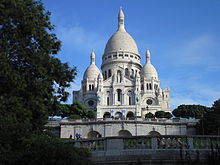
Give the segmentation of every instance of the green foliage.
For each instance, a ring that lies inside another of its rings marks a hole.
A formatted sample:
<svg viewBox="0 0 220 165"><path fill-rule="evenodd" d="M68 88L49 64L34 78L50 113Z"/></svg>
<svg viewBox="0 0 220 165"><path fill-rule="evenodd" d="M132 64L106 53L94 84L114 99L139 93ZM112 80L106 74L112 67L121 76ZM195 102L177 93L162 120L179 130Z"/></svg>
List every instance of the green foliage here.
<svg viewBox="0 0 220 165"><path fill-rule="evenodd" d="M70 114L74 114L80 116L82 118L94 118L95 116L94 112L92 110L88 110L85 106L79 103L76 102L71 105L70 106Z"/></svg>
<svg viewBox="0 0 220 165"><path fill-rule="evenodd" d="M172 118L172 114L169 112L162 111L158 111L155 113L155 117L158 118L165 118L169 119Z"/></svg>
<svg viewBox="0 0 220 165"><path fill-rule="evenodd" d="M58 139L56 139L44 136L38 136L33 138L26 141L23 145L23 150L19 150L7 153L0 156L0 160L2 165L15 165L19 164L24 165L28 164L35 165L66 165L73 164L86 165L90 164L88 159L90 155L87 149L73 147L73 145L67 142L63 142L62 140Z"/></svg>
<svg viewBox="0 0 220 165"><path fill-rule="evenodd" d="M79 103L76 102L72 104L60 104L59 106L59 110L58 110L56 115L63 117L61 118L68 117L71 119L75 119L90 118L95 118L95 114L94 111L90 110L89 110L83 105Z"/></svg>
<svg viewBox="0 0 220 165"><path fill-rule="evenodd" d="M81 117L75 114L71 115L67 118L72 119L83 119Z"/></svg>
<svg viewBox="0 0 220 165"><path fill-rule="evenodd" d="M200 119L205 113L209 111L209 108L205 106L199 105L179 105L176 109L172 110L174 111L172 112L175 117L188 118L193 118Z"/></svg>
<svg viewBox="0 0 220 165"><path fill-rule="evenodd" d="M158 118L164 118L164 116L165 112L163 111L158 111L155 113L155 117Z"/></svg>
<svg viewBox="0 0 220 165"><path fill-rule="evenodd" d="M154 118L155 117L154 114L153 114L150 112L146 114L145 117L146 118Z"/></svg>
<svg viewBox="0 0 220 165"><path fill-rule="evenodd" d="M65 89L68 87L75 77L76 73L76 67L70 68L67 63L63 63L57 58L55 56L60 49L61 44L54 33L52 33L53 27L50 21L50 13L44 9L43 4L37 0L1 0L0 3L0 131L0 152L11 152L12 149L20 148L24 140L29 138L33 134L41 134L43 130L49 114L53 114L57 113L59 102L67 100L68 94Z"/></svg>
<svg viewBox="0 0 220 165"><path fill-rule="evenodd" d="M63 118L71 115L70 110L70 105L68 104L60 104L59 107L58 113L55 115L61 116Z"/></svg>
<svg viewBox="0 0 220 165"><path fill-rule="evenodd" d="M200 121L199 126L198 124L197 130L199 134L214 135L220 135L220 99L216 100L211 108L208 112L204 114L204 116Z"/></svg>
<svg viewBox="0 0 220 165"><path fill-rule="evenodd" d="M164 118L170 119L171 117L172 119L172 114L169 112L165 112L164 114Z"/></svg>

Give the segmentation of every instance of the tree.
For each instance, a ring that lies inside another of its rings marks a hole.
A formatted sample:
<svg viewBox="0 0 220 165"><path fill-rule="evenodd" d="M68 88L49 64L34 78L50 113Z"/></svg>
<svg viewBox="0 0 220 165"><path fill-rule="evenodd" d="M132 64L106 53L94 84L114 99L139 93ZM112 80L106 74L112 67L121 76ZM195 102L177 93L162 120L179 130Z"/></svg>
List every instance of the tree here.
<svg viewBox="0 0 220 165"><path fill-rule="evenodd" d="M200 122L197 128L198 133L202 134L211 135L220 135L220 99L219 99L215 101L210 110L211 111L208 111L200 121Z"/></svg>
<svg viewBox="0 0 220 165"><path fill-rule="evenodd" d="M60 104L59 106L59 110L58 110L56 115L59 116L63 117L61 118L67 117L71 115L70 112L70 105L68 104Z"/></svg>
<svg viewBox="0 0 220 165"><path fill-rule="evenodd" d="M54 110L57 110L60 101L66 101L68 94L65 89L68 87L75 77L76 73L76 67L70 68L67 63L62 63L59 59L55 57L59 50L61 45L55 34L52 32L54 28L50 21L50 13L44 9L43 4L37 0L1 0L0 3L0 88L0 152L7 152L20 146L24 139L29 138L33 134L41 134L43 130L49 114L53 114Z"/></svg>
<svg viewBox="0 0 220 165"><path fill-rule="evenodd" d="M164 118L170 119L171 117L172 119L172 114L169 112L165 112L164 114Z"/></svg>
<svg viewBox="0 0 220 165"><path fill-rule="evenodd" d="M164 118L164 116L165 112L163 111L158 111L155 113L155 117L158 118Z"/></svg>
<svg viewBox="0 0 220 165"><path fill-rule="evenodd" d="M67 141L65 142L60 139L53 138L46 136L35 136L30 139L26 141L24 145L24 149L14 152L3 157L0 155L1 164L14 165L20 164L24 165L28 164L35 165L68 165L72 164L87 165L91 164L89 160L90 154L88 150L84 148L76 148L71 144L72 143Z"/></svg>
<svg viewBox="0 0 220 165"><path fill-rule="evenodd" d="M61 118L67 117L71 119L77 119L90 118L88 119L93 118L95 118L95 114L94 111L90 110L89 110L83 105L79 103L76 102L72 104L61 104L58 106L58 110L57 110L55 115L59 116L63 117Z"/></svg>
<svg viewBox="0 0 220 165"><path fill-rule="evenodd" d="M179 105L176 109L172 110L174 111L172 112L175 117L188 118L194 118L198 119L202 118L202 117L205 113L209 111L209 108L205 106L199 105Z"/></svg>
<svg viewBox="0 0 220 165"><path fill-rule="evenodd" d="M71 105L70 106L70 114L68 115L72 115L72 114L80 116L82 118L95 118L95 115L93 111L92 110L88 110L85 106L77 102L76 102Z"/></svg>
<svg viewBox="0 0 220 165"><path fill-rule="evenodd" d="M154 114L153 114L150 112L146 114L145 117L146 118L154 118L155 117Z"/></svg>
<svg viewBox="0 0 220 165"><path fill-rule="evenodd" d="M158 118L165 118L170 119L172 116L173 115L169 112L162 111L158 111L155 113L155 117Z"/></svg>

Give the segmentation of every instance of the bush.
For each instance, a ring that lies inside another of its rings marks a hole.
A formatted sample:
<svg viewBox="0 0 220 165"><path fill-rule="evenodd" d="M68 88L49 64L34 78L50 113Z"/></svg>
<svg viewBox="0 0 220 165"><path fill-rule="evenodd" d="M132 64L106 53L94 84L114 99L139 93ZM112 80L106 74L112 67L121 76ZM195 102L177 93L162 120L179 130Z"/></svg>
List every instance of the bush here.
<svg viewBox="0 0 220 165"><path fill-rule="evenodd" d="M170 119L171 117L172 119L172 114L169 112L165 112L164 114L164 118Z"/></svg>
<svg viewBox="0 0 220 165"><path fill-rule="evenodd" d="M164 118L165 112L163 111L158 111L155 113L155 117L160 118Z"/></svg>
<svg viewBox="0 0 220 165"><path fill-rule="evenodd" d="M153 114L150 112L146 114L145 117L146 118L154 118L155 117L154 114Z"/></svg>
<svg viewBox="0 0 220 165"><path fill-rule="evenodd" d="M15 151L11 151L10 153L6 153L0 157L0 161L1 165L15 165L19 164L24 165L57 165L68 165L72 164L85 165L89 165L90 163L89 159L88 159L90 155L87 149L73 147L73 145L71 144L62 142L60 139L51 138L46 136L39 136L27 141L26 142L23 146L23 148L19 150Z"/></svg>
<svg viewBox="0 0 220 165"><path fill-rule="evenodd" d="M81 119L83 118L78 115L73 114L75 115L71 115L67 118L70 119Z"/></svg>

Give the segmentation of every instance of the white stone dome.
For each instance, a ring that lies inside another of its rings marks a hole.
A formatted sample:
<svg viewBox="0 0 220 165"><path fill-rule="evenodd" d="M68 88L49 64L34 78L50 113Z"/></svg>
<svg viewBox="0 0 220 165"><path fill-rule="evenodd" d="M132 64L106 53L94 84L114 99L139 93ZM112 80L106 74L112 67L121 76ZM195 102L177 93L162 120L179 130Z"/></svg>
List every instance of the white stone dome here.
<svg viewBox="0 0 220 165"><path fill-rule="evenodd" d="M121 51L134 53L135 54L139 54L138 51L137 45L136 44L134 40L126 31L120 30L118 31L114 34L111 37L108 41L105 48L105 54L109 54L108 53Z"/></svg>
<svg viewBox="0 0 220 165"><path fill-rule="evenodd" d="M103 54L107 54L113 52L120 52L120 51L133 53L135 54L139 54L137 46L133 38L126 32L124 24L124 15L122 9L120 9L120 11L118 15L118 29L116 33L114 33L108 41L105 48L105 53Z"/></svg>
<svg viewBox="0 0 220 165"><path fill-rule="evenodd" d="M90 58L90 61L91 59L90 65L86 70L84 73L83 79L86 80L86 79L93 80L97 79L100 73L101 73L97 66L95 64L95 54L93 50L92 51Z"/></svg>
<svg viewBox="0 0 220 165"><path fill-rule="evenodd" d="M141 70L141 76L142 78L151 79L153 76L154 79L158 79L158 74L156 70L152 64L150 63L146 63Z"/></svg>
<svg viewBox="0 0 220 165"><path fill-rule="evenodd" d="M100 74L100 70L98 68L95 64L91 64L86 70L84 73L83 79L86 80L87 79L92 80L97 79L99 74Z"/></svg>
<svg viewBox="0 0 220 165"><path fill-rule="evenodd" d="M146 64L142 67L141 72L141 77L150 80L148 79L155 78L153 79L158 79L158 74L155 68L150 62L150 54L149 50L147 50L146 55Z"/></svg>

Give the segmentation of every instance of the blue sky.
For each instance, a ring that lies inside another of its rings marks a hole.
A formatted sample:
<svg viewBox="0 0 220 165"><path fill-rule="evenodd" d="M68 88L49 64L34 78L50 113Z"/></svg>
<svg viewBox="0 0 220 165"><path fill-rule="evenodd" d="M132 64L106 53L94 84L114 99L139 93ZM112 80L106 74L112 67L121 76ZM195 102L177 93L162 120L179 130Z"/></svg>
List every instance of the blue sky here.
<svg viewBox="0 0 220 165"><path fill-rule="evenodd" d="M151 61L157 70L161 81L161 87L164 88L170 87L171 91L171 104L172 110L181 104L199 104L211 106L214 101L220 98L220 4L220 0L137 0L82 0L78 1L74 0L42 0L46 8L52 13L51 18L52 23L56 26L54 31L62 42L62 49L58 56L63 62L67 62L72 66L77 66L79 72L75 82L68 91L78 90L85 70L90 62L90 53L93 48L96 55L96 64L100 69L101 63L101 58L103 54L105 46L108 40L117 28L117 16L119 11L119 7L122 6L125 16L125 26L127 31L135 40L142 58L142 66L145 62L145 55L146 49L150 49L151 53ZM70 97L68 103L72 103L72 97Z"/></svg>

